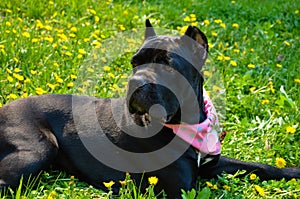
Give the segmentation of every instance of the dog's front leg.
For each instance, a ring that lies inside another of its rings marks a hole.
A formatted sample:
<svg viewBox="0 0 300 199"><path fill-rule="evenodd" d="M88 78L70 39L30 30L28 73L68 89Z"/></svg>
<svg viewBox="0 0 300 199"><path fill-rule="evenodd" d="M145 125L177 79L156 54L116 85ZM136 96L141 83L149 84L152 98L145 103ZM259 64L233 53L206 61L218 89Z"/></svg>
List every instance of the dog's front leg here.
<svg viewBox="0 0 300 199"><path fill-rule="evenodd" d="M234 174L239 170L244 170L246 171L245 175L249 174L250 173L254 173L258 176L259 176L261 180L268 180L272 179L277 180L284 178L287 180L289 180L293 178L300 178L300 168L296 167L292 168L282 168L282 169L272 166L264 164L251 162L245 162L231 158L221 156L217 162L213 165L209 164L201 166L199 171L199 175L204 178L212 178L216 177L224 172L230 174Z"/></svg>

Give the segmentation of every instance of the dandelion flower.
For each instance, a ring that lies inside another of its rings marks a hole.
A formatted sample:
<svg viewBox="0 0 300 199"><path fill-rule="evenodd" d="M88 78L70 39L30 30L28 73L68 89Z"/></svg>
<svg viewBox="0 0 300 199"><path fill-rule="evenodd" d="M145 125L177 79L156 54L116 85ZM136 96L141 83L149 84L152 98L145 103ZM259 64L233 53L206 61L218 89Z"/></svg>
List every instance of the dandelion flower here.
<svg viewBox="0 0 300 199"><path fill-rule="evenodd" d="M290 46L292 44L290 42L286 41L284 41L284 43L286 46Z"/></svg>
<svg viewBox="0 0 300 199"><path fill-rule="evenodd" d="M217 190L218 188L216 184L212 186L212 189Z"/></svg>
<svg viewBox="0 0 300 199"><path fill-rule="evenodd" d="M39 87L35 89L36 93L36 94L41 95L46 93L46 91L41 88L39 88Z"/></svg>
<svg viewBox="0 0 300 199"><path fill-rule="evenodd" d="M271 102L267 99L263 100L260 102L264 105L269 104Z"/></svg>
<svg viewBox="0 0 300 199"><path fill-rule="evenodd" d="M77 32L77 28L75 27L73 27L69 30L72 32Z"/></svg>
<svg viewBox="0 0 300 199"><path fill-rule="evenodd" d="M81 54L86 54L87 53L84 49L80 49L77 51Z"/></svg>
<svg viewBox="0 0 300 199"><path fill-rule="evenodd" d="M248 63L248 68L252 69L255 68L255 65L250 63L249 65Z"/></svg>
<svg viewBox="0 0 300 199"><path fill-rule="evenodd" d="M226 24L225 23L221 23L220 26L225 29L226 29Z"/></svg>
<svg viewBox="0 0 300 199"><path fill-rule="evenodd" d="M210 21L206 19L207 20L205 20L202 22L206 25L209 25L210 23Z"/></svg>
<svg viewBox="0 0 300 199"><path fill-rule="evenodd" d="M185 21L183 22L190 22L191 21L190 16L186 16L183 20Z"/></svg>
<svg viewBox="0 0 300 199"><path fill-rule="evenodd" d="M206 184L208 187L212 187L213 186L210 182L206 182Z"/></svg>
<svg viewBox="0 0 300 199"><path fill-rule="evenodd" d="M263 197L265 196L265 192L264 192L263 188L262 188L258 185L254 185L255 188L259 195Z"/></svg>
<svg viewBox="0 0 300 199"><path fill-rule="evenodd" d="M233 22L232 27L237 29L238 27L239 29L239 24L235 23L234 24Z"/></svg>
<svg viewBox="0 0 300 199"><path fill-rule="evenodd" d="M223 60L223 56L219 55L217 58L217 60L222 61Z"/></svg>
<svg viewBox="0 0 300 199"><path fill-rule="evenodd" d="M8 21L4 24L6 24L6 26L10 27L11 26L11 22Z"/></svg>
<svg viewBox="0 0 300 199"><path fill-rule="evenodd" d="M67 87L73 87L75 85L73 84L75 83L71 82L67 84Z"/></svg>
<svg viewBox="0 0 300 199"><path fill-rule="evenodd" d="M282 168L286 166L286 161L282 158L276 158L276 163L275 164L278 168Z"/></svg>
<svg viewBox="0 0 300 199"><path fill-rule="evenodd" d="M257 178L256 173L255 175L254 173L250 175L250 180L255 180Z"/></svg>
<svg viewBox="0 0 300 199"><path fill-rule="evenodd" d="M11 76L7 76L7 79L10 83L13 82L13 78Z"/></svg>
<svg viewBox="0 0 300 199"><path fill-rule="evenodd" d="M77 77L78 76L72 74L70 75L71 79L76 79Z"/></svg>
<svg viewBox="0 0 300 199"><path fill-rule="evenodd" d="M149 184L152 185L156 185L158 182L158 178L154 176L150 177L148 179Z"/></svg>
<svg viewBox="0 0 300 199"><path fill-rule="evenodd" d="M109 182L103 182L104 186L109 189L116 183L112 181Z"/></svg>
<svg viewBox="0 0 300 199"><path fill-rule="evenodd" d="M228 61L228 60L232 59L228 56L224 56L224 60Z"/></svg>
<svg viewBox="0 0 300 199"><path fill-rule="evenodd" d="M13 99L14 100L18 98L19 97L15 94L12 93L8 95L9 100L10 99Z"/></svg>
<svg viewBox="0 0 300 199"><path fill-rule="evenodd" d="M235 66L237 66L237 62L233 60L231 60L230 63L230 65Z"/></svg>
<svg viewBox="0 0 300 199"><path fill-rule="evenodd" d="M228 185L224 185L223 187L225 190L230 191L230 187Z"/></svg>
<svg viewBox="0 0 300 199"><path fill-rule="evenodd" d="M23 32L22 35L23 36L27 38L30 38L30 33L27 32Z"/></svg>
<svg viewBox="0 0 300 199"><path fill-rule="evenodd" d="M296 132L296 129L294 127L290 126L286 127L286 132L288 133L292 133L292 134Z"/></svg>

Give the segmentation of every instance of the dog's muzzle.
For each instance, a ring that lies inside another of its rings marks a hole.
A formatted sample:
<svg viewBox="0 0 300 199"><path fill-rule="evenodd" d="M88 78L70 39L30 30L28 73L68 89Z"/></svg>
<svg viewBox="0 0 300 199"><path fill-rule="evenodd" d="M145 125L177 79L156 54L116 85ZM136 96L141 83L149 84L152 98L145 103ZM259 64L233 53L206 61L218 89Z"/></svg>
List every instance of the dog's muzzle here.
<svg viewBox="0 0 300 199"><path fill-rule="evenodd" d="M127 99L128 107L130 113L136 115L146 115L149 120L154 119L159 121L165 123L171 120L174 114L172 112L170 115L166 109L166 102L161 98L162 94L166 91L163 91L163 86L154 83L150 83L145 79L138 76L137 77L133 77L129 80L128 87Z"/></svg>

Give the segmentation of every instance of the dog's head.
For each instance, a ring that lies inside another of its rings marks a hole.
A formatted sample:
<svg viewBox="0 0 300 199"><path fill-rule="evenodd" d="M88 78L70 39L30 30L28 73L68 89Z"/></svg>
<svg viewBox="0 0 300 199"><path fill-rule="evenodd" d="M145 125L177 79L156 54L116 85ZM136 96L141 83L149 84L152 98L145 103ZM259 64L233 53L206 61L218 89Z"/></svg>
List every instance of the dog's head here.
<svg viewBox="0 0 300 199"><path fill-rule="evenodd" d="M189 26L183 36L157 36L149 20L146 20L146 24L145 39L143 44L136 54L132 58L131 63L133 67L133 75L129 81L127 93L127 100L129 111L135 119L140 118L146 126L152 120L157 120L164 123L197 123L205 119L205 115L203 111L203 101L202 92L203 79L201 71L207 57L208 49L207 37L197 28L193 26Z"/></svg>

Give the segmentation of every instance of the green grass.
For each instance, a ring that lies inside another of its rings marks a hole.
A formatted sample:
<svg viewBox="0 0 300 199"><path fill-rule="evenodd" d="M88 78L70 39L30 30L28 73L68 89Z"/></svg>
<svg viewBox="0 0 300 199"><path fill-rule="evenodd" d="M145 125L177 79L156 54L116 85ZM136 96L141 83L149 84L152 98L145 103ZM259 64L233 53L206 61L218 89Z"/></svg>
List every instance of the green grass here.
<svg viewBox="0 0 300 199"><path fill-rule="evenodd" d="M104 43L114 36L129 31L138 32L143 30L145 18L150 18L155 27L177 30L182 32L186 26L192 23L206 33L210 46L209 66L216 67L223 79L226 92L226 107L221 111L227 114L222 126L229 132L223 144L223 155L249 161L255 161L275 165L277 157L286 160L286 166L300 166L300 113L300 75L299 71L300 37L300 1L269 0L251 1L206 0L202 1L141 1L129 0L125 1L69 0L62 1L2 0L0 4L0 106L18 98L47 93L85 93L99 97L112 97L123 95L130 70L129 60L141 39L135 38L129 42L129 51L119 53L118 49L124 49L120 42ZM251 180L249 175L241 179L229 175L223 175L218 180L200 181L198 191L208 186L211 198L261 198L254 185L258 185L264 190L265 198L300 198L300 180L262 181L258 179ZM111 193L105 193L65 174L54 171L49 173L42 173L39 179L33 180L35 186L29 185L18 192L13 190L0 194L0 197L22 198L109 198ZM131 185L123 189L124 193L137 192L137 188ZM140 193L140 198L152 198L149 191L149 195ZM85 74L92 78L83 81ZM109 57L119 55L114 60ZM120 198L129 198L124 196L122 192ZM101 42L106 44L101 46Z"/></svg>

